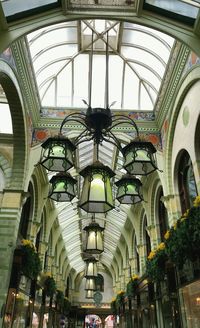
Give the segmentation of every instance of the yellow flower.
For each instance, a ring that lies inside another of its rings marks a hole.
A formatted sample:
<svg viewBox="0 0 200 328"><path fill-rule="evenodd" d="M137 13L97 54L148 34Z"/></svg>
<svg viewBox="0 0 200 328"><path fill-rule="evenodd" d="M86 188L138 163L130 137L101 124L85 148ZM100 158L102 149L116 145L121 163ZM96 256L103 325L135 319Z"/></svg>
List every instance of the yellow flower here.
<svg viewBox="0 0 200 328"><path fill-rule="evenodd" d="M174 230L178 229L177 228L177 222L175 222L172 227L173 227Z"/></svg>
<svg viewBox="0 0 200 328"><path fill-rule="evenodd" d="M187 218L189 213L189 209L185 210L187 211L182 215L182 218Z"/></svg>
<svg viewBox="0 0 200 328"><path fill-rule="evenodd" d="M36 250L35 246L31 240L23 239L21 241L21 245L23 246L27 246L34 249L35 252Z"/></svg>
<svg viewBox="0 0 200 328"><path fill-rule="evenodd" d="M196 197L193 203L193 206L196 207L200 206L200 195Z"/></svg>
<svg viewBox="0 0 200 328"><path fill-rule="evenodd" d="M132 274L131 280L133 281L138 279L139 278L138 275L134 274L133 276Z"/></svg>
<svg viewBox="0 0 200 328"><path fill-rule="evenodd" d="M170 232L171 231L167 230L164 236L164 239L167 240L168 240L170 236Z"/></svg>
<svg viewBox="0 0 200 328"><path fill-rule="evenodd" d="M148 258L147 256L148 260L152 260L154 257L156 253L155 249L154 251L151 251L148 256Z"/></svg>
<svg viewBox="0 0 200 328"><path fill-rule="evenodd" d="M116 298L114 296L111 301L111 302L115 302L116 300Z"/></svg>
<svg viewBox="0 0 200 328"><path fill-rule="evenodd" d="M164 250L165 249L165 245L164 242L161 242L158 246L158 248L156 249L160 250Z"/></svg>
<svg viewBox="0 0 200 328"><path fill-rule="evenodd" d="M120 290L120 292L119 290L117 294L120 295L124 294L125 292L122 290Z"/></svg>
<svg viewBox="0 0 200 328"><path fill-rule="evenodd" d="M188 218L183 216L180 218L180 222L182 222L186 220Z"/></svg>

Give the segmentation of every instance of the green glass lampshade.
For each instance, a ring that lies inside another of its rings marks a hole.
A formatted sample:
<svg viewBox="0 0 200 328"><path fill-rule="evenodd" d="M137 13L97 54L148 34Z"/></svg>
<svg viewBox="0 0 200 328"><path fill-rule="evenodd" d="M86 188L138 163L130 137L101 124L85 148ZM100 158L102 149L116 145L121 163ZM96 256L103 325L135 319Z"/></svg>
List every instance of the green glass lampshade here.
<svg viewBox="0 0 200 328"><path fill-rule="evenodd" d="M72 142L68 139L63 137L57 136L59 137L51 137L49 138L41 145L43 149L41 155L40 164L50 171L61 172L65 172L71 168L74 164L73 163L73 153L76 148Z"/></svg>
<svg viewBox="0 0 200 328"><path fill-rule="evenodd" d="M86 266L85 271L85 275L83 275L87 278L90 278L98 276L97 275L97 263L98 261L93 257L89 258L91 259L87 259L85 260Z"/></svg>
<svg viewBox="0 0 200 328"><path fill-rule="evenodd" d="M133 141L123 148L122 152L124 156L125 160L123 167L124 167L126 171L130 174L137 175L147 175L151 173L157 169L156 157L155 156L156 150L152 143L151 142L141 141Z"/></svg>
<svg viewBox="0 0 200 328"><path fill-rule="evenodd" d="M99 224L95 222L92 222L87 226L83 229L86 231L86 242L84 251L90 254L99 254L103 252L104 251L103 238L103 234L104 228L99 226Z"/></svg>
<svg viewBox="0 0 200 328"><path fill-rule="evenodd" d="M85 290L92 290L92 291L96 290L96 288L95 279L93 278L86 278Z"/></svg>
<svg viewBox="0 0 200 328"><path fill-rule="evenodd" d="M143 199L143 197L141 191L142 184L140 180L135 177L131 175L125 174L127 175L122 176L122 178L114 184L116 184L117 188L118 186L116 198L120 203L125 204L135 204L142 201Z"/></svg>
<svg viewBox="0 0 200 328"><path fill-rule="evenodd" d="M115 174L109 167L102 164L102 163L98 161L93 164L88 166L79 172L80 175L84 177L83 187L80 199L79 207L80 207L84 210L89 213L104 213L114 208L114 204L113 200L111 183L110 178L112 178Z"/></svg>
<svg viewBox="0 0 200 328"><path fill-rule="evenodd" d="M50 191L48 197L58 202L68 202L72 200L75 196L75 185L77 181L68 173L67 172L65 173L58 173L49 180L51 181L49 181L51 185Z"/></svg>

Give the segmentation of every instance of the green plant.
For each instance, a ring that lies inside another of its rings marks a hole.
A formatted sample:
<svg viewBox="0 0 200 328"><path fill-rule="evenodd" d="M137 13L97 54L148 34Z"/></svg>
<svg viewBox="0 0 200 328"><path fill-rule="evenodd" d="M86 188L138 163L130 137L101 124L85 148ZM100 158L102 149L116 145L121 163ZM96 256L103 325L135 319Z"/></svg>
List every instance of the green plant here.
<svg viewBox="0 0 200 328"><path fill-rule="evenodd" d="M191 209L187 210L185 214L169 229L165 235L166 252L173 263L181 270L186 260L194 261L200 258L200 196L197 196Z"/></svg>
<svg viewBox="0 0 200 328"><path fill-rule="evenodd" d="M67 297L64 297L63 308L63 314L66 315L69 313L71 307L71 303Z"/></svg>
<svg viewBox="0 0 200 328"><path fill-rule="evenodd" d="M64 303L64 295L62 291L58 290L56 292L56 302L58 306L62 307Z"/></svg>
<svg viewBox="0 0 200 328"><path fill-rule="evenodd" d="M29 240L22 239L21 244L19 248L19 250L21 253L21 271L23 274L31 279L36 279L39 274L41 270L41 262L38 254L33 243Z"/></svg>
<svg viewBox="0 0 200 328"><path fill-rule="evenodd" d="M116 315L117 313L117 309L116 298L112 298L111 305L111 310L113 315Z"/></svg>
<svg viewBox="0 0 200 328"><path fill-rule="evenodd" d="M140 278L136 275L133 275L127 285L126 291L126 295L129 297L134 297L136 294L138 283L138 279Z"/></svg>
<svg viewBox="0 0 200 328"><path fill-rule="evenodd" d="M44 288L47 296L52 297L53 295L56 291L56 283L53 277L49 276L48 276L44 282Z"/></svg>
<svg viewBox="0 0 200 328"><path fill-rule="evenodd" d="M165 244L163 242L158 245L157 249L154 250L149 253L146 264L146 272L148 276L152 281L153 282L157 282L164 279L165 271L165 264L168 259L168 257L166 253Z"/></svg>
<svg viewBox="0 0 200 328"><path fill-rule="evenodd" d="M124 303L125 291L121 290L117 293L116 300L116 305L119 306L123 305Z"/></svg>

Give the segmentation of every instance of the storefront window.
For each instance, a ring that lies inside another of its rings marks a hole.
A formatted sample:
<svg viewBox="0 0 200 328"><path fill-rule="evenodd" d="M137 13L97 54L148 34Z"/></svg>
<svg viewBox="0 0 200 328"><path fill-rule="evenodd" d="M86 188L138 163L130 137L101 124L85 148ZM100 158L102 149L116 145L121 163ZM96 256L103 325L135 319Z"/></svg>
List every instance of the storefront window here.
<svg viewBox="0 0 200 328"><path fill-rule="evenodd" d="M183 322L183 327L192 328L199 328L200 316L200 281L196 281L184 287L179 289L180 297L181 307Z"/></svg>

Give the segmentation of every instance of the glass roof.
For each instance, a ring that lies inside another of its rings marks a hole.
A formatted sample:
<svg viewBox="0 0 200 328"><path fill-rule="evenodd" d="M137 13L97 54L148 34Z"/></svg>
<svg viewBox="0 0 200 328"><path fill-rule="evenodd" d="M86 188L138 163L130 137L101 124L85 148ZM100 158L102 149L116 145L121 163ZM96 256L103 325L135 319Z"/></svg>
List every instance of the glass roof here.
<svg viewBox="0 0 200 328"><path fill-rule="evenodd" d="M108 50L109 56L108 74L109 78L109 105L113 102L112 109L137 110L153 110L159 91L162 79L165 73L173 44L175 40L167 35L149 28L135 24L106 20L86 20L82 21L77 21L67 22L40 29L28 35L27 39L30 50L41 102L43 107L86 108L87 104L83 103L83 99L88 103L90 98L92 107L105 107L106 47L107 39L109 44Z"/></svg>
<svg viewBox="0 0 200 328"><path fill-rule="evenodd" d="M28 0L30 1L24 0L0 0L4 13L5 17L12 17L13 19L20 18L27 16L36 12L38 12L45 9L50 9L51 7L55 7L55 5L57 6L60 1L56 0Z"/></svg>
<svg viewBox="0 0 200 328"><path fill-rule="evenodd" d="M144 7L146 9L151 9L156 11L160 13L161 14L167 15L171 13L176 15L176 18L178 18L184 22L184 23L194 23L195 18L197 18L198 13L198 9L200 6L200 1L198 0L145 0ZM186 18L190 18L186 21ZM190 19L194 19L192 20L188 20Z"/></svg>

